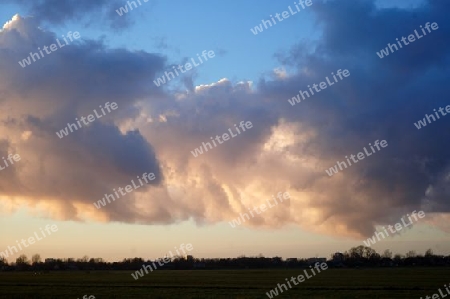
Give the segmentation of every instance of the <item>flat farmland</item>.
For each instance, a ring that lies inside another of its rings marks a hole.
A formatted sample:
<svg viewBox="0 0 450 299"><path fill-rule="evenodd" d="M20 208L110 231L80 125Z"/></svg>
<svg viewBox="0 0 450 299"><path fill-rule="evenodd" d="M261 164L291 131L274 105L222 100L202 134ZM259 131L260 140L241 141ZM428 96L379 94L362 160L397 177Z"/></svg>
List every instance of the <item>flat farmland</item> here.
<svg viewBox="0 0 450 299"><path fill-rule="evenodd" d="M132 271L53 272L36 275L31 272L16 272L0 273L0 298L15 298L19 299L36 298L81 298L85 295L94 295L96 299L101 298L174 298L178 299L211 298L236 298L243 299L270 298L265 294L271 289L275 288L278 283L285 283L285 279L303 274L303 270L291 269L287 270L204 270L154 271L135 281L131 276ZM305 281L291 289L280 294L277 298L417 298L437 293L437 290L450 282L450 268L381 268L379 269L329 269Z"/></svg>

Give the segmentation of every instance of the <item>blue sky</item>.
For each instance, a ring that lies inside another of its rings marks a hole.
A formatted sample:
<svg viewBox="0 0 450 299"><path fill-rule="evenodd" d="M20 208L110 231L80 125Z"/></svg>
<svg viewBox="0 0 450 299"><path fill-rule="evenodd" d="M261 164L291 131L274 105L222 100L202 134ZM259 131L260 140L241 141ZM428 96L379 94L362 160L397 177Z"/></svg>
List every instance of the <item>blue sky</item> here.
<svg viewBox="0 0 450 299"><path fill-rule="evenodd" d="M198 1L195 5L181 1L157 1L147 2L127 14L135 20L135 24L125 31L115 31L109 32L102 28L80 26L79 22L69 22L56 30L48 25L44 27L61 35L71 30L80 32L83 37L96 39L103 37L109 46L158 53L162 52L167 56L169 63L178 63L184 58L195 57L204 50L213 50L220 59L213 59L211 63L205 64L198 71L199 75L195 82L199 84L218 81L223 78L228 78L236 82L246 80L257 81L261 76L265 76L280 65L274 55L277 51L283 51L292 46L292 41L305 39L312 40L321 33L315 28L313 15L306 10L299 13L268 30L259 36L254 36L249 29L259 25L262 19L268 19L271 14L286 10L290 4L294 8L292 1L270 2L257 5L250 3L244 3L237 1L224 2ZM6 9L2 9L1 16L4 23L16 13L27 16L27 10L21 9L13 5L7 5ZM180 26L180 24L189 24L189 26Z"/></svg>

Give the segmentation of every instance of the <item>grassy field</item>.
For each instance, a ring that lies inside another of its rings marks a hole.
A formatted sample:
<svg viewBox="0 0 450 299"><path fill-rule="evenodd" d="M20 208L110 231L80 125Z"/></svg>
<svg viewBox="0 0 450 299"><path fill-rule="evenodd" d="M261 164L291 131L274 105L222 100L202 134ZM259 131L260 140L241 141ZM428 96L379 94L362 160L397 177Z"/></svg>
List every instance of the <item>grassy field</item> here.
<svg viewBox="0 0 450 299"><path fill-rule="evenodd" d="M36 298L81 298L85 295L94 295L96 299L103 298L175 298L179 299L210 298L237 298L241 299L260 298L268 298L266 294L269 290L276 287L277 283L282 283L288 278L302 274L303 270L241 270L197 271L158 271L150 273L135 281L128 271L112 272L55 272L38 275L31 273L0 273L0 298L15 298L19 299ZM277 298L419 298L426 295L431 295L444 285L450 283L450 268L418 268L412 269L396 268L386 269L329 269L308 280L276 297Z"/></svg>

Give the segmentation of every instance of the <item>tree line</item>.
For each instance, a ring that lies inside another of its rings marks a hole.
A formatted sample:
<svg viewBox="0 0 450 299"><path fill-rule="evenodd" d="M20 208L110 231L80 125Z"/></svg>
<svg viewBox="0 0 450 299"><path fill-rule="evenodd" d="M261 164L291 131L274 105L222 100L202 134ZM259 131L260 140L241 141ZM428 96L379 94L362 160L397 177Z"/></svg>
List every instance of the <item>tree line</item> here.
<svg viewBox="0 0 450 299"><path fill-rule="evenodd" d="M389 249L380 254L373 249L362 245L350 249L344 253L336 252L326 261L329 267L342 268L375 267L431 267L450 266L450 256L437 255L429 248L424 255L418 254L414 251L409 251L405 255L393 254ZM33 271L37 272L48 271L75 271L80 270L84 271L107 270L136 270L147 264L157 261L146 260L137 257L133 258L127 258L117 262L108 262L100 258L90 258L86 256L80 258L50 259L42 260L39 254L34 254L30 261L26 255L20 255L15 262L8 263L4 257L0 257L0 271ZM304 259L298 258L265 257L261 255L253 257L240 256L236 258L195 258L191 256L176 256L158 270L199 269L245 269L278 268L305 268L317 262L317 258Z"/></svg>

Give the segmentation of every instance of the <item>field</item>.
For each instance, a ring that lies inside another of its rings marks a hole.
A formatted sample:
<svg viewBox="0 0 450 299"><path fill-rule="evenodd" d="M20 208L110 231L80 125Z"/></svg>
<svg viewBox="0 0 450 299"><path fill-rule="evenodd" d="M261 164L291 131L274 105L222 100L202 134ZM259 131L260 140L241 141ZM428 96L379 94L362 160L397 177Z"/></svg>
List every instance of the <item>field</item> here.
<svg viewBox="0 0 450 299"><path fill-rule="evenodd" d="M15 298L19 299L36 298L81 298L85 295L94 295L96 299L101 298L175 298L179 299L210 298L237 298L241 299L260 298L268 298L266 294L269 290L276 287L277 283L284 283L286 278L303 274L303 270L290 270L229 270L210 271L206 270L184 271L158 271L150 273L135 281L128 271L104 272L54 272L38 275L31 273L0 273L0 298ZM383 269L329 269L281 294L275 298L418 298L437 293L437 290L450 282L450 268L385 268Z"/></svg>

